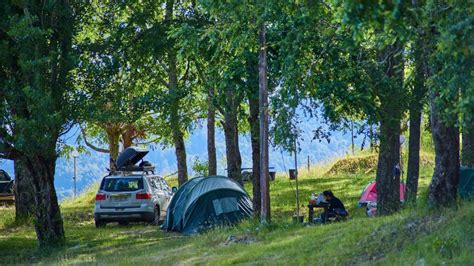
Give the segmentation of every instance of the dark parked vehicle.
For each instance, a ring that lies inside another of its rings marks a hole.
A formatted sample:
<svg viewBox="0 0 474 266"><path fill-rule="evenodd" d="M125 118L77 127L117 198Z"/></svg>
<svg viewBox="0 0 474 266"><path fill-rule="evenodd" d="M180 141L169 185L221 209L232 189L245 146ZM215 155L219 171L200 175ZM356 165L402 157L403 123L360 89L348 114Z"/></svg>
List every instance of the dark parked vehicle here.
<svg viewBox="0 0 474 266"><path fill-rule="evenodd" d="M6 171L2 170L0 170L0 204L10 204L14 203L14 180L10 177Z"/></svg>

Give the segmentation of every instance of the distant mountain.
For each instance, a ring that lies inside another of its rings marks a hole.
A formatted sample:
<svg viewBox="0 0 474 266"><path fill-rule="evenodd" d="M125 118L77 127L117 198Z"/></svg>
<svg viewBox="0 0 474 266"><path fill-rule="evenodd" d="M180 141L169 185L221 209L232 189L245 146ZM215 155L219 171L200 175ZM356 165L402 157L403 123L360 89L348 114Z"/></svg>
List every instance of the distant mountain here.
<svg viewBox="0 0 474 266"><path fill-rule="evenodd" d="M312 131L320 125L316 121L306 121L300 125L302 139L300 147L301 151L298 155L298 166L306 165L308 155L312 164L340 156L346 153L350 145L350 135L338 131L330 133L332 134L330 143L317 141L313 141ZM92 183L101 179L106 173L106 169L108 162L108 155L89 150L89 154L82 154L77 159L78 178L77 183L77 190L81 191ZM194 161L198 158L202 161L207 160L207 142L206 125L196 129L186 142L187 159L190 176L194 174L191 169ZM176 172L176 160L173 148L161 149L161 145L150 145L150 152L145 159L155 164L158 173L162 175L168 175ZM73 189L73 159L60 158L57 163L55 181L55 185L60 199L72 195ZM278 149L270 149L270 165L277 171L281 172L294 167L294 157L289 154ZM216 133L216 144L218 163L218 174L225 175L225 142L223 133L219 128ZM251 167L251 146L249 133L240 137L239 142L242 158L242 167ZM14 176L13 166L12 161L0 160L0 168L5 170ZM70 140L72 145L75 138L72 133L64 138ZM360 138L356 143L360 145Z"/></svg>

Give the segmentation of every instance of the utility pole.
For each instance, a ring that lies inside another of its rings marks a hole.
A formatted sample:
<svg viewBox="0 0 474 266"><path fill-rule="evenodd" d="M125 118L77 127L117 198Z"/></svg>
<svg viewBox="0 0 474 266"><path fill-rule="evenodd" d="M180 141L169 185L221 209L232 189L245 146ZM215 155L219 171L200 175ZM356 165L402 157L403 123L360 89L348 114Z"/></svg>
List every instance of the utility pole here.
<svg viewBox="0 0 474 266"><path fill-rule="evenodd" d="M310 170L310 157L308 154L307 159L307 169L309 173Z"/></svg>
<svg viewBox="0 0 474 266"><path fill-rule="evenodd" d="M261 196L261 222L264 223L270 222L270 207L269 184L268 175L269 171L268 146L268 94L267 69L266 46L266 33L265 24L261 23L259 31L259 53L258 66L259 88L259 102L260 124L259 122L260 130L260 174Z"/></svg>

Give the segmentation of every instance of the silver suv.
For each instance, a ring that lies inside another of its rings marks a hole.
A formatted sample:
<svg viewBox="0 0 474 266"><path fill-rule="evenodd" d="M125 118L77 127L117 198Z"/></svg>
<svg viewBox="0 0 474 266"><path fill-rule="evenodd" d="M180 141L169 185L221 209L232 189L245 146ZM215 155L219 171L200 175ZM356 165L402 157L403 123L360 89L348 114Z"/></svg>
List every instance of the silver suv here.
<svg viewBox="0 0 474 266"><path fill-rule="evenodd" d="M123 225L133 222L149 222L157 225L165 216L168 205L172 197L173 193L165 180L161 177L153 174L151 165L146 162L142 162L139 167L135 165L147 152L134 147L129 148L122 153L117 160L116 170L112 171L109 175L103 178L96 196L96 201L94 213L95 223L96 227L103 227L109 222L117 222ZM123 156L135 157L124 164ZM131 152L128 149L133 149Z"/></svg>

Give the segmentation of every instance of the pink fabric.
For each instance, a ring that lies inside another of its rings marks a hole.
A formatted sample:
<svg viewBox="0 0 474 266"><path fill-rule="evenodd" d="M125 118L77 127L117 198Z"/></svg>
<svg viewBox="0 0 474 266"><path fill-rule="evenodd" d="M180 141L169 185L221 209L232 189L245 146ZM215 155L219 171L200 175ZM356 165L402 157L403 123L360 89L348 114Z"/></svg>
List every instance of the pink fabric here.
<svg viewBox="0 0 474 266"><path fill-rule="evenodd" d="M376 182L372 182L365 188L361 196L359 203L376 202L377 200ZM405 184L404 183L400 183L400 201L404 201Z"/></svg>

